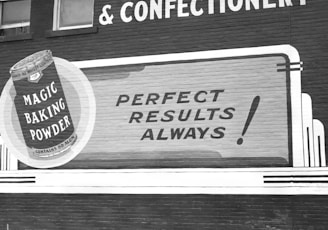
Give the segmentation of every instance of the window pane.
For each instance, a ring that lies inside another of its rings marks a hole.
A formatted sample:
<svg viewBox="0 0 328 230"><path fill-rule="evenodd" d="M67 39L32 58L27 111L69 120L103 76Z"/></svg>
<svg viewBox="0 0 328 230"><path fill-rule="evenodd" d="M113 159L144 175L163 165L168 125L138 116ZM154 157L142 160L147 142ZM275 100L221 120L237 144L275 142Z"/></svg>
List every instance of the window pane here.
<svg viewBox="0 0 328 230"><path fill-rule="evenodd" d="M60 5L60 17L59 26L62 27L72 26L85 25L92 25L93 21L93 4L94 0L61 0Z"/></svg>
<svg viewBox="0 0 328 230"><path fill-rule="evenodd" d="M26 0L24 1L19 1L3 2L2 13L2 25L14 24L15 23L29 22L30 20L30 12L31 0Z"/></svg>

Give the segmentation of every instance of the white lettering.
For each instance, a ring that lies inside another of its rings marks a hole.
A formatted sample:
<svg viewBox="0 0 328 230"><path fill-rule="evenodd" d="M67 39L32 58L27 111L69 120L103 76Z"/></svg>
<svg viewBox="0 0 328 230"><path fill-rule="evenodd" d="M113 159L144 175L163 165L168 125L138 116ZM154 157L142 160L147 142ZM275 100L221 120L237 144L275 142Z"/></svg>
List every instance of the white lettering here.
<svg viewBox="0 0 328 230"><path fill-rule="evenodd" d="M33 105L36 104L42 103L41 102L36 94L34 92L33 97Z"/></svg>
<svg viewBox="0 0 328 230"><path fill-rule="evenodd" d="M246 0L245 4L246 6L245 5L246 10L251 10L251 4L252 2L252 6L254 7L254 9L258 10L260 6L259 1L260 0Z"/></svg>
<svg viewBox="0 0 328 230"><path fill-rule="evenodd" d="M270 0L263 0L263 8L265 9L276 8L276 3L269 3Z"/></svg>
<svg viewBox="0 0 328 230"><path fill-rule="evenodd" d="M60 112L60 110L59 103L57 102L51 105L55 116L56 115Z"/></svg>
<svg viewBox="0 0 328 230"><path fill-rule="evenodd" d="M237 2L236 6L234 3L236 0L228 0L228 5L231 10L235 12L240 10L242 8L243 4L243 0L237 0Z"/></svg>
<svg viewBox="0 0 328 230"><path fill-rule="evenodd" d="M35 112L33 112L32 115L32 122L33 124L37 123L41 122L40 121L37 116Z"/></svg>
<svg viewBox="0 0 328 230"><path fill-rule="evenodd" d="M57 88L55 86L55 82L53 81L50 86L51 86L51 90L53 94L56 94L57 92Z"/></svg>
<svg viewBox="0 0 328 230"><path fill-rule="evenodd" d="M29 124L33 121L31 121L30 114L28 113L24 113L26 120L27 124Z"/></svg>
<svg viewBox="0 0 328 230"><path fill-rule="evenodd" d="M225 1L227 0L220 0L220 13L225 13L226 11L225 6L226 8L225 4Z"/></svg>
<svg viewBox="0 0 328 230"><path fill-rule="evenodd" d="M208 14L214 14L214 0L208 0Z"/></svg>
<svg viewBox="0 0 328 230"><path fill-rule="evenodd" d="M279 7L292 6L293 6L292 2L290 1L292 0L279 0Z"/></svg>
<svg viewBox="0 0 328 230"><path fill-rule="evenodd" d="M27 105L32 105L32 103L30 95L23 95L24 101L26 106Z"/></svg>
<svg viewBox="0 0 328 230"><path fill-rule="evenodd" d="M197 0L192 0L190 6L190 8L192 15L196 16L200 16L203 14L203 10L201 7L198 11L196 8L196 6Z"/></svg>
<svg viewBox="0 0 328 230"><path fill-rule="evenodd" d="M46 101L48 98L48 94L44 91L47 89L42 89L40 92L40 97L42 101Z"/></svg>
<svg viewBox="0 0 328 230"><path fill-rule="evenodd" d="M65 124L67 127L70 126L70 122L68 116L66 116L68 115L64 116Z"/></svg>
<svg viewBox="0 0 328 230"><path fill-rule="evenodd" d="M173 15L179 17L189 17L190 15L198 17L206 13L209 15L215 14L216 11L222 14L228 11L237 12L245 9L246 11L264 9L270 9L280 7L289 7L294 5L293 0L207 0L207 13L201 2L204 0L148 0L150 1L140 0L135 3L128 1L123 4L120 10L120 15L123 22L128 23L134 20L140 22L147 20L164 19L169 19ZM57 92L57 90L54 85L50 85L51 89L48 96L50 97L52 93ZM306 5L306 0L299 0L299 5ZM28 104L28 96L24 99ZM45 93L41 95L45 98ZM217 4L217 10L215 7Z"/></svg>
<svg viewBox="0 0 328 230"><path fill-rule="evenodd" d="M48 119L48 118L45 114L45 109L40 110L38 111L40 118L41 121L44 121Z"/></svg>
<svg viewBox="0 0 328 230"><path fill-rule="evenodd" d="M43 128L41 129L43 134L45 137L45 139L47 139L51 138L51 133L50 126L48 126L47 129Z"/></svg>
<svg viewBox="0 0 328 230"><path fill-rule="evenodd" d="M156 4L156 0L151 0L150 3L150 11L149 9L150 15L150 20L154 20L155 18L155 13L158 19L162 19L162 0L158 0Z"/></svg>
<svg viewBox="0 0 328 230"><path fill-rule="evenodd" d="M136 5L134 10L134 14L137 21L140 22L144 21L147 17L148 13L148 7L147 3L143 1L138 1Z"/></svg>
<svg viewBox="0 0 328 230"><path fill-rule="evenodd" d="M51 125L51 126L53 130L54 136L58 135L60 131L58 125L56 124L55 124Z"/></svg>
<svg viewBox="0 0 328 230"><path fill-rule="evenodd" d="M58 90L57 89L55 86L55 82L53 81L51 84L40 90L39 93L34 93L32 94L33 102L32 104L31 95L23 95L23 97L25 105L33 105L38 104L49 99L54 95L52 94L56 94Z"/></svg>
<svg viewBox="0 0 328 230"><path fill-rule="evenodd" d="M36 140L40 141L51 138L66 130L71 124L67 115L66 114L63 118L58 121L58 123L45 127L47 128L35 129L36 130L31 129L29 130L30 132L31 138L34 142Z"/></svg>
<svg viewBox="0 0 328 230"><path fill-rule="evenodd" d="M132 8L133 7L133 3L131 2L126 2L121 8L120 12L120 16L123 22L127 23L132 21L132 16L126 16L126 11L128 7Z"/></svg>
<svg viewBox="0 0 328 230"><path fill-rule="evenodd" d="M183 2L183 0L178 0L178 4L177 13L178 17L187 17L189 16L189 12L184 12L184 8L187 8L188 6L188 4Z"/></svg>
<svg viewBox="0 0 328 230"><path fill-rule="evenodd" d="M42 130L38 129L35 131L36 135L36 136L39 141L42 141L43 140L43 136L41 131Z"/></svg>
<svg viewBox="0 0 328 230"><path fill-rule="evenodd" d="M30 132L31 137L34 142L35 139L35 131L31 129Z"/></svg>
<svg viewBox="0 0 328 230"><path fill-rule="evenodd" d="M66 106L66 105L63 98L60 98L59 100L43 109L34 112L28 113L24 113L24 114L27 124L34 124L45 121L51 118L59 113L64 110L65 110Z"/></svg>
<svg viewBox="0 0 328 230"><path fill-rule="evenodd" d="M61 133L62 132L64 131L66 127L64 126L63 119L62 119L58 122L59 124Z"/></svg>
<svg viewBox="0 0 328 230"><path fill-rule="evenodd" d="M175 5L171 4L173 3L177 0L166 0L165 3L165 18L170 18L171 16L171 10L175 9Z"/></svg>
<svg viewBox="0 0 328 230"><path fill-rule="evenodd" d="M66 107L64 101L63 103L63 98L60 98L58 102L59 102L59 105L62 110L66 109L64 108Z"/></svg>

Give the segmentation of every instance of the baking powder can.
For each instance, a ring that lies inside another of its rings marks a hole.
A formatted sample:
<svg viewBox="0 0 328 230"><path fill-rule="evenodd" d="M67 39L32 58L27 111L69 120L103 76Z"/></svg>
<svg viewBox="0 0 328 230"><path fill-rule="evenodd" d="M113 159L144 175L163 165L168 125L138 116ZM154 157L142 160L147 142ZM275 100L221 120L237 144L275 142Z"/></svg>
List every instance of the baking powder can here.
<svg viewBox="0 0 328 230"><path fill-rule="evenodd" d="M14 102L25 143L28 149L29 156L34 159L38 159L51 160L60 157L69 151L77 138L72 119L68 106L63 88L50 50L45 50L33 54L16 63L10 70L10 72L16 92Z"/></svg>

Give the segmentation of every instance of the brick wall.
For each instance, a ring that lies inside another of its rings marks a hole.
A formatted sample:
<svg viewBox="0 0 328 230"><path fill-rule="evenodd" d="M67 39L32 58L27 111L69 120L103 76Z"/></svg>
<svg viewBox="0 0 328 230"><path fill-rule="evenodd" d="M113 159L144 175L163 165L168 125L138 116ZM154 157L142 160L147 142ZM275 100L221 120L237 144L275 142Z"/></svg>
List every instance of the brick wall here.
<svg viewBox="0 0 328 230"><path fill-rule="evenodd" d="M51 49L54 55L73 61L100 58L106 58L182 52L288 44L297 48L304 63L304 70L302 74L302 91L312 95L314 118L320 119L328 128L328 93L326 89L328 85L327 73L328 69L327 20L328 0L307 0L307 6L246 12L240 12L204 16L200 17L174 18L159 21L135 22L125 24L119 21L112 26L102 26L98 24L98 17L106 0L95 0L95 24L98 28L97 32L64 36L48 36L46 31L51 30L53 4L51 0L32 0L31 27L33 38L21 41L0 42L0 87L4 86L9 77L8 70L14 63L27 55L43 49ZM195 195L62 195L0 194L0 228L4 230L8 222L11 229L178 229L327 229L328 196L223 196ZM123 1L112 2L115 15Z"/></svg>
<svg viewBox="0 0 328 230"><path fill-rule="evenodd" d="M327 223L328 200L317 196L243 196L223 195L219 196L209 195L66 195L44 194L13 194L0 195L1 208L0 213L0 228L4 229L7 223L11 229L24 229L28 230L49 229L144 229L182 229L220 229L235 230L239 229L246 230L279 230L284 229L307 230L311 229L320 230L326 230Z"/></svg>

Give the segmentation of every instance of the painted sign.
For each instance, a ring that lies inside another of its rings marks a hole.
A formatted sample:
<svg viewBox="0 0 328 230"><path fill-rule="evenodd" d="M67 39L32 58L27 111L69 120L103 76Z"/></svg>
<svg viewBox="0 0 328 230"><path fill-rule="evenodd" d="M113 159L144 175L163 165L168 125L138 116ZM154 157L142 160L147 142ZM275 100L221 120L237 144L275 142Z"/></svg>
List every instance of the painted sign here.
<svg viewBox="0 0 328 230"><path fill-rule="evenodd" d="M278 52L272 47L255 48L183 54L102 60L86 61L77 63L88 77L94 89L97 102L97 116L93 134L88 144L75 160L89 163L96 159L101 160L102 167L109 168L126 167L246 167L303 165L303 146L301 109L300 72L300 62L297 53L289 46L280 46ZM295 158L293 151L298 153Z"/></svg>
<svg viewBox="0 0 328 230"><path fill-rule="evenodd" d="M128 66L103 68L90 74L86 69L86 74L92 82L97 102L97 117L93 135L83 152L87 154L107 153L110 160L112 154L118 152L127 159L135 157L142 153L149 153L148 157L157 156L161 158L173 158L178 156L188 158L210 158L212 164L231 164L228 160L234 161L239 164L242 158L258 158L259 164L267 158L274 164L274 160L284 165L290 164L291 145L290 114L290 77L285 67L289 61L284 55L267 55L269 56L250 57L181 62L148 64ZM183 151L185 156L180 156Z"/></svg>
<svg viewBox="0 0 328 230"><path fill-rule="evenodd" d="M37 159L48 158L46 159L56 158L68 151L77 139L75 132L74 125L69 110L64 92L50 51L41 51L24 59L13 66L11 70L12 79L15 87L16 95L14 100L17 113L20 123L25 142L27 146L30 157Z"/></svg>
<svg viewBox="0 0 328 230"><path fill-rule="evenodd" d="M197 17L204 15L223 14L229 12L238 12L243 10L247 11L289 7L296 6L306 6L306 0L278 0L273 1L265 0L261 1L257 0L224 0L216 1L212 0L204 1L200 1L194 0L190 1L176 0L152 0L150 1L126 1L117 9L113 9L111 4L103 5L102 12L99 16L99 23L102 25L111 25L118 19L125 23L129 23L134 21L139 22L143 22L149 20L158 20L169 19L172 17L183 18L192 16ZM119 12L117 16L112 13L112 11Z"/></svg>
<svg viewBox="0 0 328 230"><path fill-rule="evenodd" d="M12 82L8 82L1 98L2 116L10 118L0 124L5 141L21 161L34 167L52 167L66 164L76 157L66 168L136 168L171 167L255 167L286 166L314 166L325 165L321 147L314 153L315 143L323 139L323 133L317 141L309 134L314 132L312 117L303 113L302 108L311 107L311 102L306 103L305 96L301 94L300 74L302 67L297 51L289 45L277 46L201 52L116 59L85 61L75 63L84 73L68 62L58 58L54 59L74 124L76 128L77 139L69 150L68 157L63 153L63 158L44 153L45 157L36 158L31 156L28 140L36 140L41 145L53 145L47 148L56 148L60 131L54 134L54 140L50 134L56 120L49 121L46 117L49 112L42 103L43 91L49 100L59 90L50 84L47 91L44 86L30 89L40 93L32 93L20 95ZM14 102L14 98L23 97L21 104ZM44 106L35 109L29 102ZM66 113L58 111L61 120ZM46 131L47 127L51 130L49 136ZM22 108L17 109L17 105L23 104ZM39 122L42 127L36 126Z"/></svg>
<svg viewBox="0 0 328 230"><path fill-rule="evenodd" d="M52 58L51 51L41 51L27 57L13 66L11 70L12 77L7 83L2 93L0 104L1 112L1 116L7 118L1 120L1 132L6 144L12 153L21 161L30 166L40 168L46 168L58 166L66 163L75 157L87 143L88 139L91 135L94 122L95 112L95 103L92 89L87 79L81 71L69 62L58 58Z"/></svg>
<svg viewBox="0 0 328 230"><path fill-rule="evenodd" d="M156 193L257 194L327 194L326 162L324 144L324 128L321 122L313 118L311 97L301 92L301 79L302 63L296 49L288 45L194 52L188 53L80 61L71 63L59 58L53 58L66 95L72 118L76 125L77 141L72 147L75 156L59 164L60 168L56 170L25 170L9 171L0 178L0 183L9 183L13 185L0 187L1 192L9 192L18 191L28 193L40 192L61 193L133 193L152 194ZM7 105L2 115L8 118L5 123L1 120L1 130L5 145L18 156L21 161L28 155L13 102L14 94L12 81L8 81L0 102L1 106ZM86 81L95 91L95 101L90 97L92 90L87 93ZM72 64L82 69L87 78L81 78L80 69L72 68ZM43 162L38 167L53 167ZM90 117L96 120L93 131L92 121ZM61 169L81 169L79 170L59 170ZM77 89L74 83L79 82ZM29 186L21 186L21 182Z"/></svg>

